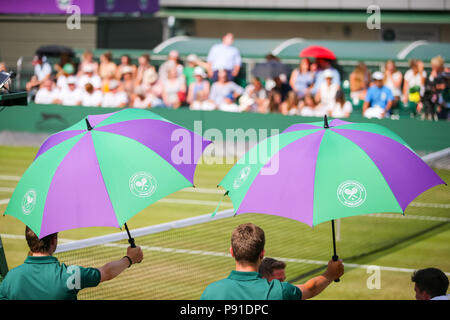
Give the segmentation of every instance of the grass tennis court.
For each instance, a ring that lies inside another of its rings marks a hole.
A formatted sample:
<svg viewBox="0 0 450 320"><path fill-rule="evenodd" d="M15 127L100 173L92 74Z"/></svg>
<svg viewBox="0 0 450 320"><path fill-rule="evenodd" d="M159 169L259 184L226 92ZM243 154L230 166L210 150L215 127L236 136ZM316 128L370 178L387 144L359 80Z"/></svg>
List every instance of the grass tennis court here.
<svg viewBox="0 0 450 320"><path fill-rule="evenodd" d="M330 223L324 223L312 229L302 223L274 216L254 214L246 214L224 219L136 238L136 243L144 248L144 262L129 269L117 278L94 289L82 291L79 299L198 299L206 285L227 275L234 266L233 260L228 254L231 231L240 223L252 222L263 228L266 234L266 256L281 258L287 262L287 280L299 284L323 270L323 262L330 259L332 252ZM409 270L433 266L450 273L450 193L447 186L438 186L419 196L407 210L405 218L395 215L363 216L341 219L341 238L338 244L338 254L347 264L346 273L339 284L333 284L315 299L414 299L414 292ZM215 187L232 165L202 165L197 168L195 179L197 190L180 191L147 208L129 221L128 226L132 229L211 213L224 193ZM17 181L34 158L38 148L12 147L0 147L0 212L3 213ZM24 237L24 225L17 219L7 216L1 217L0 230L9 266L13 268L23 262L28 251ZM87 266L100 266L108 261L123 257L127 243L124 241L108 245L59 254L59 259L68 264L75 263ZM89 228L60 232L60 239L82 239L120 231L110 228ZM367 289L366 282L369 275L362 265L377 265L393 269L381 269L381 289ZM450 170L436 170L446 182L450 181ZM222 202L221 210L231 208L228 198Z"/></svg>

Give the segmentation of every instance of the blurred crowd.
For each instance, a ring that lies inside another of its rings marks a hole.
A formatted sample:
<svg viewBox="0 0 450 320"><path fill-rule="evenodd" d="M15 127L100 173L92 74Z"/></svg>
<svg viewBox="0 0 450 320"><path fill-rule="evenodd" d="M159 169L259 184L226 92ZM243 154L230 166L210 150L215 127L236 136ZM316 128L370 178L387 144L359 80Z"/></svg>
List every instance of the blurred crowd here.
<svg viewBox="0 0 450 320"><path fill-rule="evenodd" d="M193 53L182 60L177 51L171 51L166 61L158 67L152 64L150 54L140 55L136 66L128 55L121 56L119 64L114 63L111 53L103 53L97 63L89 50L83 54L80 63L76 65L69 60L51 66L43 55L34 58L34 75L27 85L28 94L37 104L58 104L74 106L155 108L160 107L172 108L187 107L194 110L218 110L236 112L257 112L261 113L276 112L287 115L318 116L328 115L332 117L345 118L353 112L355 106L361 106L363 115L369 118L390 117L396 109L407 108L427 119L447 118L450 105L449 84L449 70L445 68L444 59L439 56L431 59L431 71L427 74L422 61L410 60L410 69L403 75L392 60L385 63L384 69L371 73L364 63L359 63L350 75L348 81L343 79L343 74L335 61L318 58L313 59L303 58L294 70L285 71L277 57L269 54L254 76L244 88L235 82L241 70L242 60L238 49L233 46L234 36L228 32L217 45L212 46L205 62ZM343 83L349 87L349 96L342 88Z"/></svg>

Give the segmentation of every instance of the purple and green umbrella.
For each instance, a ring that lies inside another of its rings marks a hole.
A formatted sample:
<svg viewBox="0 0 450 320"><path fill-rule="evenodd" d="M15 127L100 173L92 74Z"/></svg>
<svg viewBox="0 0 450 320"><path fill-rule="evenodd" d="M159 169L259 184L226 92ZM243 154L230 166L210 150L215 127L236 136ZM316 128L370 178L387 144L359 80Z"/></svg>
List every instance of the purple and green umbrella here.
<svg viewBox="0 0 450 320"><path fill-rule="evenodd" d="M90 115L74 125L49 137L40 148L33 162L23 175L14 192L5 213L19 219L32 229L39 238L60 231L77 228L96 226L126 227L126 221L151 204L168 195L181 189L192 186L196 165L203 151L210 142L195 133L177 125L150 111L137 109L125 109L118 112L99 115Z"/></svg>
<svg viewBox="0 0 450 320"><path fill-rule="evenodd" d="M385 212L404 213L406 208L417 196L433 186L445 183L397 134L377 124L365 123L353 123L335 119L328 124L326 117L324 121L305 124L294 124L278 135L272 136L256 145L240 159L219 184L226 189L226 193L231 198L236 214L247 213L259 213L275 215L300 221L312 227L323 222L331 220L333 229L334 259L336 259L334 235L334 219L366 214Z"/></svg>

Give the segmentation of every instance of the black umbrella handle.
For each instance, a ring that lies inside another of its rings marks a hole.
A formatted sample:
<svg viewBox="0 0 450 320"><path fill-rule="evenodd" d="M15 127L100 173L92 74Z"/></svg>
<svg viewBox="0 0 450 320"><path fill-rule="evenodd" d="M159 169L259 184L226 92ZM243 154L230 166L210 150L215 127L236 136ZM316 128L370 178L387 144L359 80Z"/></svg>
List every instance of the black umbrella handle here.
<svg viewBox="0 0 450 320"><path fill-rule="evenodd" d="M333 253L332 260L334 261L338 261L339 259L338 255L336 253L336 246L335 235L334 218L332 221L332 228L333 246ZM335 279L334 282L340 282L340 281L339 277L338 279Z"/></svg>
<svg viewBox="0 0 450 320"><path fill-rule="evenodd" d="M132 248L136 248L135 242L134 238L132 238L126 223L124 225L129 238L128 241L131 247Z"/></svg>

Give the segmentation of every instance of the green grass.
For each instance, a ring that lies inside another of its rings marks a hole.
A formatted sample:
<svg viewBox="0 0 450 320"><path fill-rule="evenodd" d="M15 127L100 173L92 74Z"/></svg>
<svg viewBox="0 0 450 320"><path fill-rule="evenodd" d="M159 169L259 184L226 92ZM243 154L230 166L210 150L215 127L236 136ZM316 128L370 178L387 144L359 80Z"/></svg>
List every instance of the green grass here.
<svg viewBox="0 0 450 320"><path fill-rule="evenodd" d="M252 222L262 227L266 234L266 255L288 259L305 259L328 261L331 255L331 223L324 223L312 229L299 222L275 216L255 214L245 214L234 217L152 235L136 239L138 244L144 247L145 261L129 269L117 278L94 289L83 290L78 297L90 299L198 299L206 285L227 275L234 266L233 259L227 256L218 256L213 253L228 254L231 231L240 223ZM436 221L358 216L341 220L341 239L338 243L338 253L345 263L363 264L412 269L434 266L446 272L450 272L450 224ZM340 283L334 283L315 299L414 299L414 293L409 272L381 271L381 289L369 290L365 284L369 275L364 268L346 268L346 272ZM147 208L129 221L128 226L132 229L176 220L212 212L216 206L184 205L159 202ZM124 255L125 249L121 247L96 247L59 255L60 261L88 266L98 266ZM21 176L36 155L37 148L0 147L0 175ZM215 188L232 165L209 165L203 164L198 166L194 182L198 188ZM323 265L287 261L287 277L289 281L298 284L323 271ZM9 266L12 268L22 263L28 251L25 240L3 237L3 241ZM447 186L437 186L418 197L414 202L450 204L450 194ZM59 238L80 239L121 231L113 228L86 228L61 232ZM450 217L450 208L410 207L406 211L406 216ZM23 235L25 226L17 219L7 216L0 218L0 234ZM196 193L180 191L167 198L172 199L192 199L217 202L222 198L222 194ZM0 188L14 188L17 182L0 180ZM450 181L450 171L438 170L438 174L446 181ZM11 197L11 192L0 191L0 200ZM0 205L0 214L5 211L7 205ZM127 242L120 242L125 248Z"/></svg>

